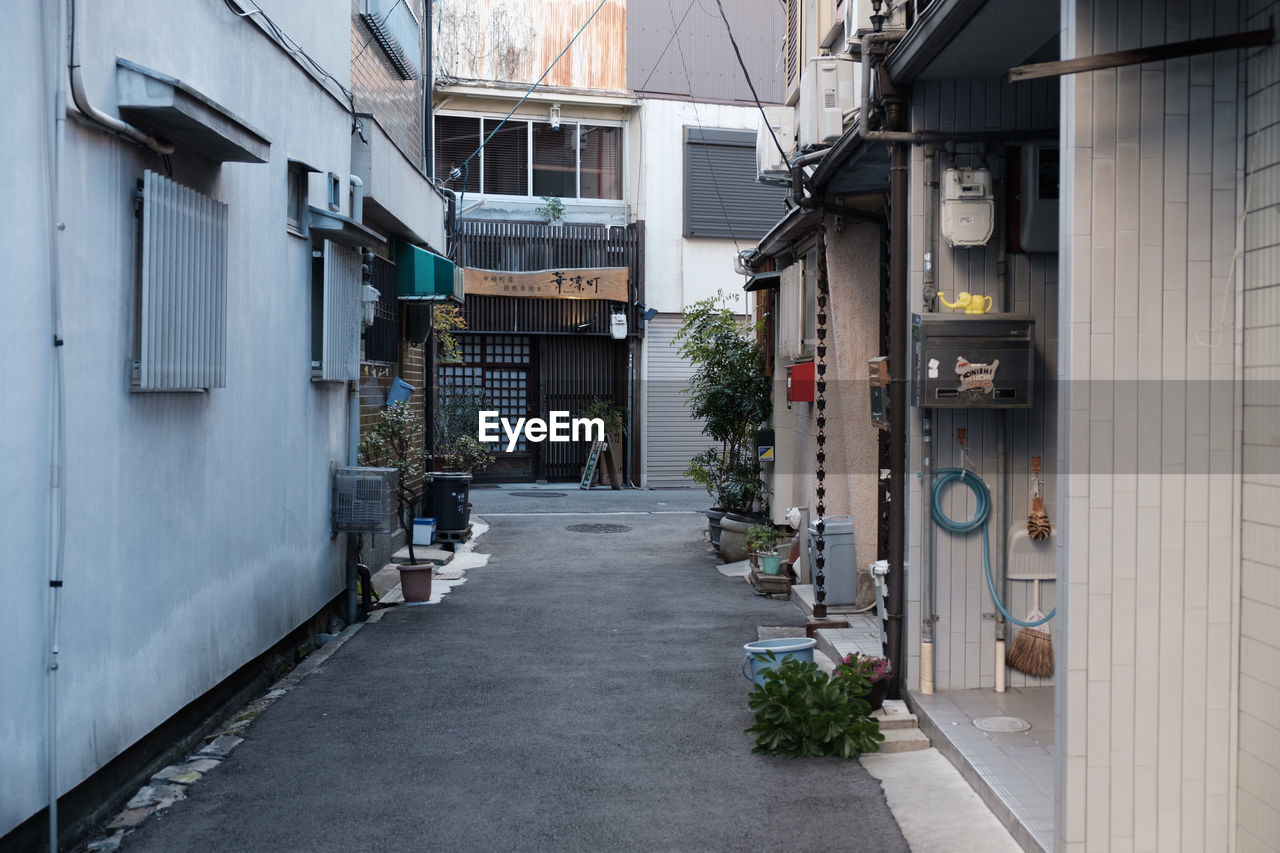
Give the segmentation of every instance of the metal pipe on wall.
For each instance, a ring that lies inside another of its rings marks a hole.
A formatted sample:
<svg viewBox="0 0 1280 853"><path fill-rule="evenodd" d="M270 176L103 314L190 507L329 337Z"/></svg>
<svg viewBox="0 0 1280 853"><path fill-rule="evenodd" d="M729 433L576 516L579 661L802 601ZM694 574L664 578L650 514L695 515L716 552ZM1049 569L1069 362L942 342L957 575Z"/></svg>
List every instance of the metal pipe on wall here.
<svg viewBox="0 0 1280 853"><path fill-rule="evenodd" d="M890 433L890 483L889 554L890 570L888 581L890 603L888 609L887 654L892 662L899 687L906 675L905 661L902 654L903 620L905 607L906 469L906 441L908 426L906 378L909 374L908 347L908 289L907 238L910 147L902 142L893 145L890 181L891 228L890 289L889 302L891 327L889 360L890 376L890 407L893 423ZM905 110L899 101L891 104L888 113L891 126L900 126L905 123Z"/></svg>
<svg viewBox="0 0 1280 853"><path fill-rule="evenodd" d="M922 531L922 574L921 667L920 684L922 693L927 695L934 693L934 658L933 654L935 614L935 557L934 548L935 526L932 520L933 467L932 452L932 420L928 409L922 409L922 452L923 492L926 510Z"/></svg>

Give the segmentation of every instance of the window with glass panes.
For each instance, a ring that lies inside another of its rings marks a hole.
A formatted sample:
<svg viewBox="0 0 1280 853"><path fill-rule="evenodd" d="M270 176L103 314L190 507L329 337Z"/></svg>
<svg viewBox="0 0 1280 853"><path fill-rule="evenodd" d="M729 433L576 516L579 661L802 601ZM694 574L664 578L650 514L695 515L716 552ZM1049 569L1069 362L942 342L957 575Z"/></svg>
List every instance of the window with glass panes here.
<svg viewBox="0 0 1280 853"><path fill-rule="evenodd" d="M440 114L435 116L435 176L449 188L458 192L522 196L615 200L622 199L622 127L562 121L555 127L547 122L458 115Z"/></svg>

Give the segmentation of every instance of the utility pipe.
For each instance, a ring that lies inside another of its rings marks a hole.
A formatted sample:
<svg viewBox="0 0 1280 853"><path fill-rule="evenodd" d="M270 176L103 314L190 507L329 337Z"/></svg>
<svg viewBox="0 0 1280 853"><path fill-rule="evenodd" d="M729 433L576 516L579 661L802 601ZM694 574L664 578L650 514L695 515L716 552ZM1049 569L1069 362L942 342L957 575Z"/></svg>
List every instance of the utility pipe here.
<svg viewBox="0 0 1280 853"><path fill-rule="evenodd" d="M1012 411L996 412L998 420L997 451L997 475L1000 491L999 499L996 505L996 531L997 549L995 585L1003 601L1008 601L1008 531L1011 508L1010 501L1012 477L1009 467L1007 442L1012 434ZM1005 205L998 205L997 224L998 253L997 258L997 280L1001 309L1007 313L1013 309L1012 287L1007 274L1007 211ZM995 615L995 688L997 693L1005 693L1007 672L1006 661L1009 626L998 606ZM1009 156L1005 153L1005 175L1007 180Z"/></svg>
<svg viewBox="0 0 1280 853"><path fill-rule="evenodd" d="M922 532L922 563L926 570L922 574L922 593L923 617L921 623L921 669L920 684L922 693L928 695L934 693L934 658L933 654L935 615L935 557L934 553L935 527L932 514L933 471L932 450L932 419L928 409L922 409L922 445L923 491L927 510Z"/></svg>
<svg viewBox="0 0 1280 853"><path fill-rule="evenodd" d="M54 65L49 67L47 54L41 67L46 71L42 76L47 87L51 70L54 87L54 110L53 163L45 175L49 212L48 248L51 344L50 420L49 427L49 476L45 559L48 584L46 607L45 752L49 850L58 850L57 672L59 668L59 653L65 538L66 497L64 488L65 436L65 392L63 376L61 303L61 280L62 236L65 232L62 203L66 120L66 70L68 63L67 13L65 4L57 3L52 34L56 47ZM48 36L41 41L43 51L48 51Z"/></svg>
<svg viewBox="0 0 1280 853"><path fill-rule="evenodd" d="M894 691L899 690L907 673L902 653L903 619L905 607L906 465L906 439L908 424L906 381L909 371L907 331L908 327L908 190L910 148L906 144L898 143L893 146L890 177L891 239L889 311L890 315L890 404L894 425L890 432L889 537L888 556L891 570L887 578L889 589L887 652L896 673ZM901 127L907 122L902 101L895 98L889 104L887 114L891 127Z"/></svg>
<svg viewBox="0 0 1280 853"><path fill-rule="evenodd" d="M862 96L859 126L859 135L863 140L920 145L951 141L996 142L1025 139L1058 139L1058 131L981 131L973 132L906 131L895 128L887 130L871 130L868 122L869 114L868 107L871 103L870 84L872 73L879 65L872 62L873 56L882 52L871 48L896 43L906 35L905 31L869 33L862 37Z"/></svg>
<svg viewBox="0 0 1280 853"><path fill-rule="evenodd" d="M102 112L90 104L84 89L79 60L79 45L77 21L78 0L68 0L70 11L70 58L69 65L72 97L76 107L83 115L109 130L132 140L149 148L160 155L171 154L175 150L173 145L162 143L138 129L115 117Z"/></svg>
<svg viewBox="0 0 1280 853"><path fill-rule="evenodd" d="M351 203L350 218L356 222L362 223L363 216L364 185L361 178L356 175L352 174L348 176L351 189Z"/></svg>

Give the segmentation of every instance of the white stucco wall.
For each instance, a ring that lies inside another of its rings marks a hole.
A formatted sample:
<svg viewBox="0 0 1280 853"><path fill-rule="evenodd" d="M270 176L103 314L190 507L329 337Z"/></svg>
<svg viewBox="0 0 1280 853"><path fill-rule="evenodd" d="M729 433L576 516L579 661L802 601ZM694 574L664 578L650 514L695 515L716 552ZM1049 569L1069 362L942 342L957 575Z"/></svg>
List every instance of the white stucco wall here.
<svg viewBox="0 0 1280 853"><path fill-rule="evenodd" d="M310 241L285 232L286 162L291 157L343 176L350 173L350 118L346 105L321 87L257 27L218 3L131 1L82 5L80 22L85 86L95 107L115 114L115 56L125 57L190 84L264 134L271 142L269 163L213 166L180 149L171 158L173 178L229 205L227 387L205 393L135 394L128 390L137 231L132 194L144 170L167 171L160 157L76 119L67 123L61 277L66 394L65 565L57 693L58 789L65 792L323 608L344 588L344 540L329 533L329 466L345 462L348 422L344 385L311 383ZM45 806L44 732L51 353L49 218L45 175L51 172L51 147L36 129L52 125L51 94L38 81L54 72L36 8L14 9L0 38L6 61L3 82L13 110L3 167L12 202L1 238L0 347L6 401L0 412L0 543L0 579L6 592L6 653L0 657L0 756L0 836ZM328 0L276 21L344 83L351 45L348 0ZM310 202L325 203L317 185Z"/></svg>
<svg viewBox="0 0 1280 853"><path fill-rule="evenodd" d="M746 295L741 292L744 279L733 270L736 250L754 247L754 239L739 238L738 248L731 239L683 238L683 200L684 126L755 130L761 115L755 107L652 99L642 100L633 122L631 179L635 219L645 220L646 284L646 305L662 312L678 312L688 305L722 290L738 298L741 314L749 311Z"/></svg>

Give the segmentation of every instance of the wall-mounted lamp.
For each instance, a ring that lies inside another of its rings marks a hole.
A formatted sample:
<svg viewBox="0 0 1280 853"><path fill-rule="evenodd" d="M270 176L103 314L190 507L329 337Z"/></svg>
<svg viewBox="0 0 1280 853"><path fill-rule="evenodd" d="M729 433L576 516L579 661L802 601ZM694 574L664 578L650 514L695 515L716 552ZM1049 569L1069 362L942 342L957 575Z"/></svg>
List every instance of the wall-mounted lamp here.
<svg viewBox="0 0 1280 853"><path fill-rule="evenodd" d="M588 321L589 322L582 322L574 325L575 332L581 333L585 332L589 330L592 324Z"/></svg>
<svg viewBox="0 0 1280 853"><path fill-rule="evenodd" d="M657 309L649 308L644 311L642 315L643 319L647 322L651 321L656 315L658 313Z"/></svg>
<svg viewBox="0 0 1280 853"><path fill-rule="evenodd" d="M553 104L550 109L550 126L553 131L557 131L560 129L561 115L561 104Z"/></svg>

